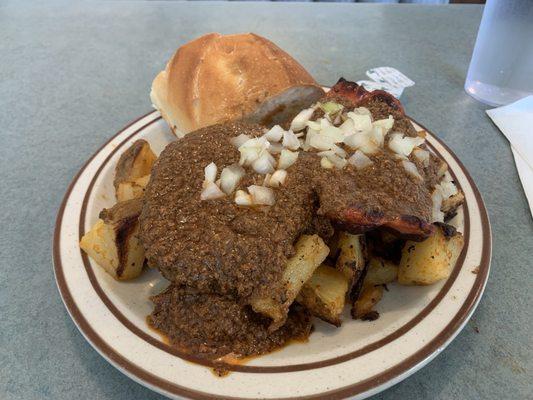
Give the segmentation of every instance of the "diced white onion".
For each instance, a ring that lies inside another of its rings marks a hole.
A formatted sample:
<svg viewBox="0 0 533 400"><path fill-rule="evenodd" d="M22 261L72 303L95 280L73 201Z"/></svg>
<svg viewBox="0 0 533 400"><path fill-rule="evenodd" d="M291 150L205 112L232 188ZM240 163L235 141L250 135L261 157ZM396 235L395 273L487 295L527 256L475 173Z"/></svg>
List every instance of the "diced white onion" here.
<svg viewBox="0 0 533 400"><path fill-rule="evenodd" d="M394 133L390 135L390 139L388 143L388 147L393 151L397 153L402 155L409 156L415 147L421 145L424 141L424 139L420 137L406 137L401 133Z"/></svg>
<svg viewBox="0 0 533 400"><path fill-rule="evenodd" d="M314 130L319 131L321 128L320 122L312 121L308 121L307 124L308 127Z"/></svg>
<svg viewBox="0 0 533 400"><path fill-rule="evenodd" d="M346 158L347 154L345 150L342 147L335 145L332 146L332 151L337 155L342 158Z"/></svg>
<svg viewBox="0 0 533 400"><path fill-rule="evenodd" d="M370 115L371 117L371 113L369 109L365 107L356 107L358 108L354 108L353 113L355 114L366 115Z"/></svg>
<svg viewBox="0 0 533 400"><path fill-rule="evenodd" d="M237 148L241 147L244 143L251 139L251 137L247 135L243 134L241 134L237 136L230 139L231 143Z"/></svg>
<svg viewBox="0 0 533 400"><path fill-rule="evenodd" d="M322 118L318 121L320 124L320 130L322 130L333 126L330 120L326 118ZM326 116L327 118L327 113Z"/></svg>
<svg viewBox="0 0 533 400"><path fill-rule="evenodd" d="M292 130L288 130L290 131L285 131L283 134L283 139L282 143L283 147L287 148L291 150L296 150L300 147L300 143L299 139L295 135Z"/></svg>
<svg viewBox="0 0 533 400"><path fill-rule="evenodd" d="M361 151L357 150L348 160L349 163L353 165L358 169L363 169L373 164L373 161L368 157Z"/></svg>
<svg viewBox="0 0 533 400"><path fill-rule="evenodd" d="M227 194L229 194L233 192L237 186L241 178L245 175L245 171L242 167L237 164L233 164L224 168L221 173L220 178L220 186L223 191Z"/></svg>
<svg viewBox="0 0 533 400"><path fill-rule="evenodd" d="M457 188L453 182L451 175L447 172L446 172L443 178L440 183L436 185L435 189L439 191L441 194L444 200L454 195L458 192Z"/></svg>
<svg viewBox="0 0 533 400"><path fill-rule="evenodd" d="M435 191L432 194L432 198L433 210L432 208L433 221L431 222L443 222L444 220L444 213L441 211L443 200L441 193L437 190L433 190Z"/></svg>
<svg viewBox="0 0 533 400"><path fill-rule="evenodd" d="M326 157L322 157L320 163L322 168L328 169L332 169L334 166L334 164Z"/></svg>
<svg viewBox="0 0 533 400"><path fill-rule="evenodd" d="M242 190L238 190L235 195L235 202L237 205L246 206L250 206L253 204L252 201L252 197L246 191Z"/></svg>
<svg viewBox="0 0 533 400"><path fill-rule="evenodd" d="M215 182L217 174L217 167L215 163L211 161L211 163L207 165L204 169L204 176L205 182Z"/></svg>
<svg viewBox="0 0 533 400"><path fill-rule="evenodd" d="M349 112L347 115L354 123L354 127L356 131L364 132L368 132L371 131L372 127L372 121L370 115L366 114L357 114L353 112Z"/></svg>
<svg viewBox="0 0 533 400"><path fill-rule="evenodd" d="M361 133L356 133L356 134L348 136L344 138L344 143L348 146L353 149L359 149L366 154L373 154L379 150L376 144L370 139L368 135Z"/></svg>
<svg viewBox="0 0 533 400"><path fill-rule="evenodd" d="M403 160L402 163L403 166L406 171L413 176L418 179L423 179L418 170L415 164L407 160Z"/></svg>
<svg viewBox="0 0 533 400"><path fill-rule="evenodd" d="M239 164L247 166L252 164L268 150L271 144L263 137L259 138L254 138L250 139L241 145L238 149L241 154Z"/></svg>
<svg viewBox="0 0 533 400"><path fill-rule="evenodd" d="M383 147L384 145L384 140L386 132L386 130L382 127L378 125L379 126L373 126L370 136L373 142L379 147Z"/></svg>
<svg viewBox="0 0 533 400"><path fill-rule="evenodd" d="M348 136L353 134L356 133L354 121L350 118L347 118L339 127L344 136Z"/></svg>
<svg viewBox="0 0 533 400"><path fill-rule="evenodd" d="M280 154L283 149L283 145L279 143L271 143L268 150L271 154Z"/></svg>
<svg viewBox="0 0 533 400"><path fill-rule="evenodd" d="M427 167L429 165L430 155L429 151L423 150L417 148L413 150L413 154L415 158L419 161L425 166Z"/></svg>
<svg viewBox="0 0 533 400"><path fill-rule="evenodd" d="M389 131L392 127L394 123L394 119L393 119L392 115L389 115L387 119L383 119L372 122L374 127L378 126L381 127L385 130L385 133Z"/></svg>
<svg viewBox="0 0 533 400"><path fill-rule="evenodd" d="M328 126L323 128L322 128L320 132L320 135L326 136L331 139L334 143L339 143L343 141L344 137L344 135L340 129L334 126Z"/></svg>
<svg viewBox="0 0 533 400"><path fill-rule="evenodd" d="M204 186L204 187L201 193L201 200L209 200L221 198L225 196L225 193L213 182L207 182Z"/></svg>
<svg viewBox="0 0 533 400"><path fill-rule="evenodd" d="M314 112L314 108L303 109L291 122L290 129L293 131L299 131L305 128L306 126L307 121L310 119Z"/></svg>
<svg viewBox="0 0 533 400"><path fill-rule="evenodd" d="M268 184L268 186L274 187L276 188L284 184L288 175L286 170L279 169L274 172L270 178Z"/></svg>
<svg viewBox="0 0 533 400"><path fill-rule="evenodd" d="M275 170L272 164L273 157L267 152L265 152L251 164L254 171L260 174L264 174L271 173Z"/></svg>
<svg viewBox="0 0 533 400"><path fill-rule="evenodd" d="M342 169L346 166L347 162L347 160L338 156L334 154L335 155L328 156L327 159L338 169Z"/></svg>
<svg viewBox="0 0 533 400"><path fill-rule="evenodd" d="M310 146L318 150L330 150L335 144L334 140L327 136L321 134L317 134L311 136L309 143Z"/></svg>
<svg viewBox="0 0 533 400"><path fill-rule="evenodd" d="M252 199L252 203L255 205L273 205L275 202L275 195L273 190L269 188L262 186L252 185L247 187Z"/></svg>
<svg viewBox="0 0 533 400"><path fill-rule="evenodd" d="M282 138L285 131L285 130L278 125L275 125L263 135L268 141L273 142L279 142Z"/></svg>
<svg viewBox="0 0 533 400"><path fill-rule="evenodd" d="M295 163L298 157L299 152L293 152L289 150L285 149L284 148L281 152L278 162L277 168L280 169L286 170L287 169Z"/></svg>

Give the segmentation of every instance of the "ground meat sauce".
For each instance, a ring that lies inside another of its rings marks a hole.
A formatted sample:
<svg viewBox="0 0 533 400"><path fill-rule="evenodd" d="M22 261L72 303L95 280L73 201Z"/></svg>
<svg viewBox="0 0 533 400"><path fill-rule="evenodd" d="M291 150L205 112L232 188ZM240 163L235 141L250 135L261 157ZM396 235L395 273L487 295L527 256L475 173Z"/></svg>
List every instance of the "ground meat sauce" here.
<svg viewBox="0 0 533 400"><path fill-rule="evenodd" d="M268 332L269 319L253 312L249 306L240 305L235 299L215 294L206 294L172 285L162 293L152 298L155 308L148 320L151 326L165 333L172 344L179 348L184 348L193 353L210 359L217 358L230 354L241 356L264 354L282 346L290 339L305 339L309 336L311 329L311 318L307 311L300 307L293 307L284 326L272 333Z"/></svg>
<svg viewBox="0 0 533 400"><path fill-rule="evenodd" d="M341 170L320 168L320 159L315 153L300 151L298 161L287 170L288 176L284 186L274 189L276 201L273 206L257 208L238 207L231 196L216 200L200 201L205 166L214 161L219 169L239 161L240 154L229 140L242 133L253 136L263 135L263 127L241 123L229 123L208 127L194 132L167 146L154 166L140 219L140 231L149 264L158 268L173 285L165 292L153 298L156 308L150 319L152 325L192 351L219 355L227 351L245 355L263 353L282 344L289 338L309 331L309 321L301 316L289 318L287 324L271 335L267 334L265 319L254 314L246 305L252 295L268 295L281 302L285 292L280 282L287 261L294 253L293 244L303 233L317 233L327 241L334 231L329 218L352 206L370 212L378 211L384 214L412 215L424 220L430 220L432 206L429 183L433 181L436 168L418 169L424 177L423 182L408 174L397 159L388 150L369 156L375 164L360 171L349 165ZM394 129L412 136L416 134L409 121L386 104L379 102L370 102L364 106L369 108L375 120L395 116ZM252 184L262 184L264 178L246 167L247 174L238 185L242 189Z"/></svg>

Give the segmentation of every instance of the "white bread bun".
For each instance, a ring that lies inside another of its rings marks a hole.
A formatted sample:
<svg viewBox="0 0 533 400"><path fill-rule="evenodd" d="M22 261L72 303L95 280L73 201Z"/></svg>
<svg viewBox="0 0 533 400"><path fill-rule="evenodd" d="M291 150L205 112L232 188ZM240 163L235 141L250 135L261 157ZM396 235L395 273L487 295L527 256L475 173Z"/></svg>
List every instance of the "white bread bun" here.
<svg viewBox="0 0 533 400"><path fill-rule="evenodd" d="M154 107L159 110L176 135L181 136L191 131L220 122L238 119L251 112L266 99L296 85L318 85L308 72L293 58L267 39L252 33L245 34L225 35L211 33L194 40L180 47L169 61L164 71L160 72L152 83L151 98Z"/></svg>

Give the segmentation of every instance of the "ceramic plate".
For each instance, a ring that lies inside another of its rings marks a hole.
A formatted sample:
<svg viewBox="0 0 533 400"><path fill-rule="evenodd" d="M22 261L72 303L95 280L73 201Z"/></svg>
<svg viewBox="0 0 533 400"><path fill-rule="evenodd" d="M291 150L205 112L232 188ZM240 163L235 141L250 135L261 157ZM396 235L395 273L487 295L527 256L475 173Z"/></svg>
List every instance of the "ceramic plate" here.
<svg viewBox="0 0 533 400"><path fill-rule="evenodd" d="M427 141L432 150L449 164L451 174L466 196L466 201L453 222L465 237L465 246L450 277L445 281L426 287L403 287L392 284L377 307L381 318L372 322L354 321L346 314L342 328L336 328L315 319L315 330L307 343L295 343L275 352L232 367L229 375L223 378L217 377L206 362L197 360L168 346L157 333L148 328L145 318L153 309L148 297L161 291L168 284L156 270L150 270L131 282L117 282L81 252L78 244L81 237L95 222L101 209L115 204L113 177L118 157L136 140L142 138L148 141L157 154L174 138L158 112L152 112L124 128L90 158L76 176L68 189L58 214L54 239L54 261L57 284L66 307L81 333L102 356L122 372L143 385L172 398L215 399L244 399L257 398L280 399L342 398L351 397L362 399L385 389L407 377L438 355L462 329L478 303L488 277L491 251L491 236L488 218L481 196L466 169L452 152L433 134L428 134ZM413 122L418 130L421 126Z"/></svg>

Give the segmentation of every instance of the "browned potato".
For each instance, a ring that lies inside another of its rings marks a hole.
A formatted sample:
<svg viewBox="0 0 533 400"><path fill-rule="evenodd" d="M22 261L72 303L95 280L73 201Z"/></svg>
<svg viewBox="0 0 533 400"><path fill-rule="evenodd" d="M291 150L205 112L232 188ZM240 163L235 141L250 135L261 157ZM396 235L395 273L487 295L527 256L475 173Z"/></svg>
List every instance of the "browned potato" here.
<svg viewBox="0 0 533 400"><path fill-rule="evenodd" d="M339 254L335 265L338 270L343 273L348 280L350 290L359 279L365 267L367 254L366 253L366 243L364 235L355 235L344 232L340 232L338 242Z"/></svg>
<svg viewBox="0 0 533 400"><path fill-rule="evenodd" d="M372 311L374 307L381 299L383 295L383 286L368 286L364 288L359 297L354 303L352 307L351 314L354 319L364 318Z"/></svg>
<svg viewBox="0 0 533 400"><path fill-rule="evenodd" d="M369 261L369 265L364 281L364 286L374 286L386 284L396 281L398 276L398 271L399 267L392 262L378 257L372 257Z"/></svg>
<svg viewBox="0 0 533 400"><path fill-rule="evenodd" d="M117 164L114 182L115 189L118 190L120 183L127 182L131 182L139 178L150 175L153 164L157 158L151 149L149 144L145 140L139 139L133 143L131 147L122 154Z"/></svg>
<svg viewBox="0 0 533 400"><path fill-rule="evenodd" d="M348 279L339 271L332 267L322 264L315 271L311 277L302 288L296 300L303 305L314 315L319 318L336 326L341 326L341 321L340 317L344 307L349 284Z"/></svg>
<svg viewBox="0 0 533 400"><path fill-rule="evenodd" d="M443 201L443 203L441 207L441 211L445 213L444 219L446 222L455 216L458 208L463 204L465 199L464 195L460 190L456 194Z"/></svg>
<svg viewBox="0 0 533 400"><path fill-rule="evenodd" d="M150 179L150 174L136 179L132 181L120 182L116 190L116 195L118 202L121 202L138 198L142 197L144 195L144 191Z"/></svg>
<svg viewBox="0 0 533 400"><path fill-rule="evenodd" d="M402 252L402 256L398 272L398 283L405 285L429 285L448 277L464 245L464 239L462 234L456 232L454 228L444 224L438 224L434 235L422 242L407 241Z"/></svg>
<svg viewBox="0 0 533 400"><path fill-rule="evenodd" d="M289 307L292 304L303 285L313 274L318 267L325 259L329 253L329 249L318 235L302 235L295 245L295 255L288 260L282 278L283 282L285 286L284 301L281 303L269 296L252 298L250 304L255 311L271 318L272 322L270 329L274 330L283 325L286 319Z"/></svg>
<svg viewBox="0 0 533 400"><path fill-rule="evenodd" d="M141 211L142 203L141 199L137 199L115 204L111 209L105 209L100 213L100 218L92 228L81 238L80 247L106 271L117 280L126 280L134 278L141 274L144 263L144 249L138 237L139 231L138 217Z"/></svg>

